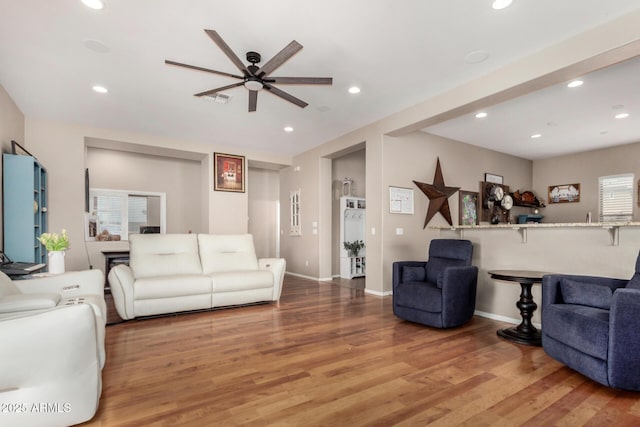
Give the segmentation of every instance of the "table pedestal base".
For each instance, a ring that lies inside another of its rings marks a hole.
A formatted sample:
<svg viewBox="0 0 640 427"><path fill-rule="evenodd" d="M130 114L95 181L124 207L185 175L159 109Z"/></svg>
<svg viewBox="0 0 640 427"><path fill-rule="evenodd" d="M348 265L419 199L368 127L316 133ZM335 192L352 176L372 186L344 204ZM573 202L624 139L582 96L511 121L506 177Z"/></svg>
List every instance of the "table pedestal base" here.
<svg viewBox="0 0 640 427"><path fill-rule="evenodd" d="M533 346L541 346L541 336L540 331L535 328L534 327L535 331L524 332L518 329L520 327L513 327L509 328L503 329L497 331L497 335L505 339L521 344Z"/></svg>

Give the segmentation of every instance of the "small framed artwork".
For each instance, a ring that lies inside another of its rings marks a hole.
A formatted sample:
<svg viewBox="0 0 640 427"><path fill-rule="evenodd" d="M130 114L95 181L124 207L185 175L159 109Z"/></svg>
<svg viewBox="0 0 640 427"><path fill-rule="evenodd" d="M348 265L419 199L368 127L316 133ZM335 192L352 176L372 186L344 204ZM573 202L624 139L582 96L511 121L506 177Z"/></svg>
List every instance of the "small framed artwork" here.
<svg viewBox="0 0 640 427"><path fill-rule="evenodd" d="M565 203L580 202L580 183L575 183L573 184L568 184L549 186L548 189L548 201L550 204L559 203Z"/></svg>
<svg viewBox="0 0 640 427"><path fill-rule="evenodd" d="M496 184L503 184L503 176L498 175L490 173L485 173L485 177L484 181Z"/></svg>
<svg viewBox="0 0 640 427"><path fill-rule="evenodd" d="M84 216L85 228L85 241L95 241L98 234L98 217L95 215L91 215L85 212Z"/></svg>
<svg viewBox="0 0 640 427"><path fill-rule="evenodd" d="M478 192L459 190L459 225L479 225L478 206Z"/></svg>
<svg viewBox="0 0 640 427"><path fill-rule="evenodd" d="M214 190L217 191L240 192L245 192L245 157L242 156L218 153L214 153Z"/></svg>
<svg viewBox="0 0 640 427"><path fill-rule="evenodd" d="M414 194L413 189L407 188L389 186L389 196L390 198L389 203L390 209L390 213L407 214L414 214Z"/></svg>

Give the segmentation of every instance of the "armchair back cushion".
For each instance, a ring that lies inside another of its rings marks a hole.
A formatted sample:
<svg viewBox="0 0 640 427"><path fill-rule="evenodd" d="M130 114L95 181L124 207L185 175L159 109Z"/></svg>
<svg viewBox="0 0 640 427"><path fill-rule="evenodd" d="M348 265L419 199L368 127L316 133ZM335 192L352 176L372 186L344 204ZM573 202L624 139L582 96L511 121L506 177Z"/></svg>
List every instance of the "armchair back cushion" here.
<svg viewBox="0 0 640 427"><path fill-rule="evenodd" d="M438 280L441 273L448 267L469 266L471 263L473 248L472 244L469 240L446 239L435 239L431 241L429 248L429 256L426 268L426 278L427 282L436 284L441 287Z"/></svg>
<svg viewBox="0 0 640 427"><path fill-rule="evenodd" d="M198 248L198 238L196 234L165 234L162 239L154 238L154 234L133 234L129 236L130 254L130 264L136 279L163 276L198 274L202 273Z"/></svg>
<svg viewBox="0 0 640 427"><path fill-rule="evenodd" d="M198 234L198 241L203 272L205 274L234 271L251 270L259 270L258 260L255 251L253 239L251 234L239 235L218 235Z"/></svg>

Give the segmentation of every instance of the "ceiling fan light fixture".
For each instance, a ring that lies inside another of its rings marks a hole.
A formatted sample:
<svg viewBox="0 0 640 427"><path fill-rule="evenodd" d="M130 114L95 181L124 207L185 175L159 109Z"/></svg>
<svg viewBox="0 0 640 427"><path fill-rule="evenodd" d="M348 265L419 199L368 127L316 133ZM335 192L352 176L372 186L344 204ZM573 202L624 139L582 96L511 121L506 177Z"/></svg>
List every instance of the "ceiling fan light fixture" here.
<svg viewBox="0 0 640 427"><path fill-rule="evenodd" d="M249 77L245 80L244 85L244 87L249 90L254 91L258 91L262 90L264 86L263 84L258 78L254 77Z"/></svg>

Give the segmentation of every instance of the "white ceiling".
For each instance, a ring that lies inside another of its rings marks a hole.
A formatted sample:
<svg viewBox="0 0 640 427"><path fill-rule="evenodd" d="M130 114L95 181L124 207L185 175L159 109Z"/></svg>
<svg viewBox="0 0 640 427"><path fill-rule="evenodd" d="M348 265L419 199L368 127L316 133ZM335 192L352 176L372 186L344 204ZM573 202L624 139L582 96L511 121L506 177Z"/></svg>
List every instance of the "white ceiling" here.
<svg viewBox="0 0 640 427"><path fill-rule="evenodd" d="M512 6L498 12L491 8L492 0L327 0L320 2L281 0L244 3L216 0L105 0L108 6L102 11L89 10L78 0L0 0L0 83L27 117L36 117L203 142L294 155L467 82L532 53L639 8L638 0L515 0ZM582 110L564 104L570 97L579 98L581 108L596 98L597 109L610 113L612 105L623 104L640 115L637 92L640 86L637 71L630 86L622 86L620 101L606 95L619 90L612 86L599 93L595 83L611 80L596 75L585 78L585 86L572 92L553 88L510 102L511 106L495 106L481 125L465 117L431 127L427 131L528 158L542 157L565 151L640 140L638 128L619 130L639 120L615 123L597 122ZM274 72L272 76L333 76L334 86L278 86L310 104L304 110L264 91L259 94L257 112L247 113L248 93L242 86L224 92L233 98L225 105L192 96L196 93L233 83L234 79L163 64L166 59L237 74L238 70L202 30L215 29L242 60L250 49L261 53L264 63L295 38L305 48ZM488 60L475 64L465 63L465 56L480 49L489 52ZM103 53L87 47L87 40L95 40L109 49ZM109 88L109 93L101 96L90 89L97 83ZM362 93L352 96L346 91L352 84L362 87ZM533 144L528 138L533 131L545 134ZM282 130L287 124L296 129L290 134Z"/></svg>

